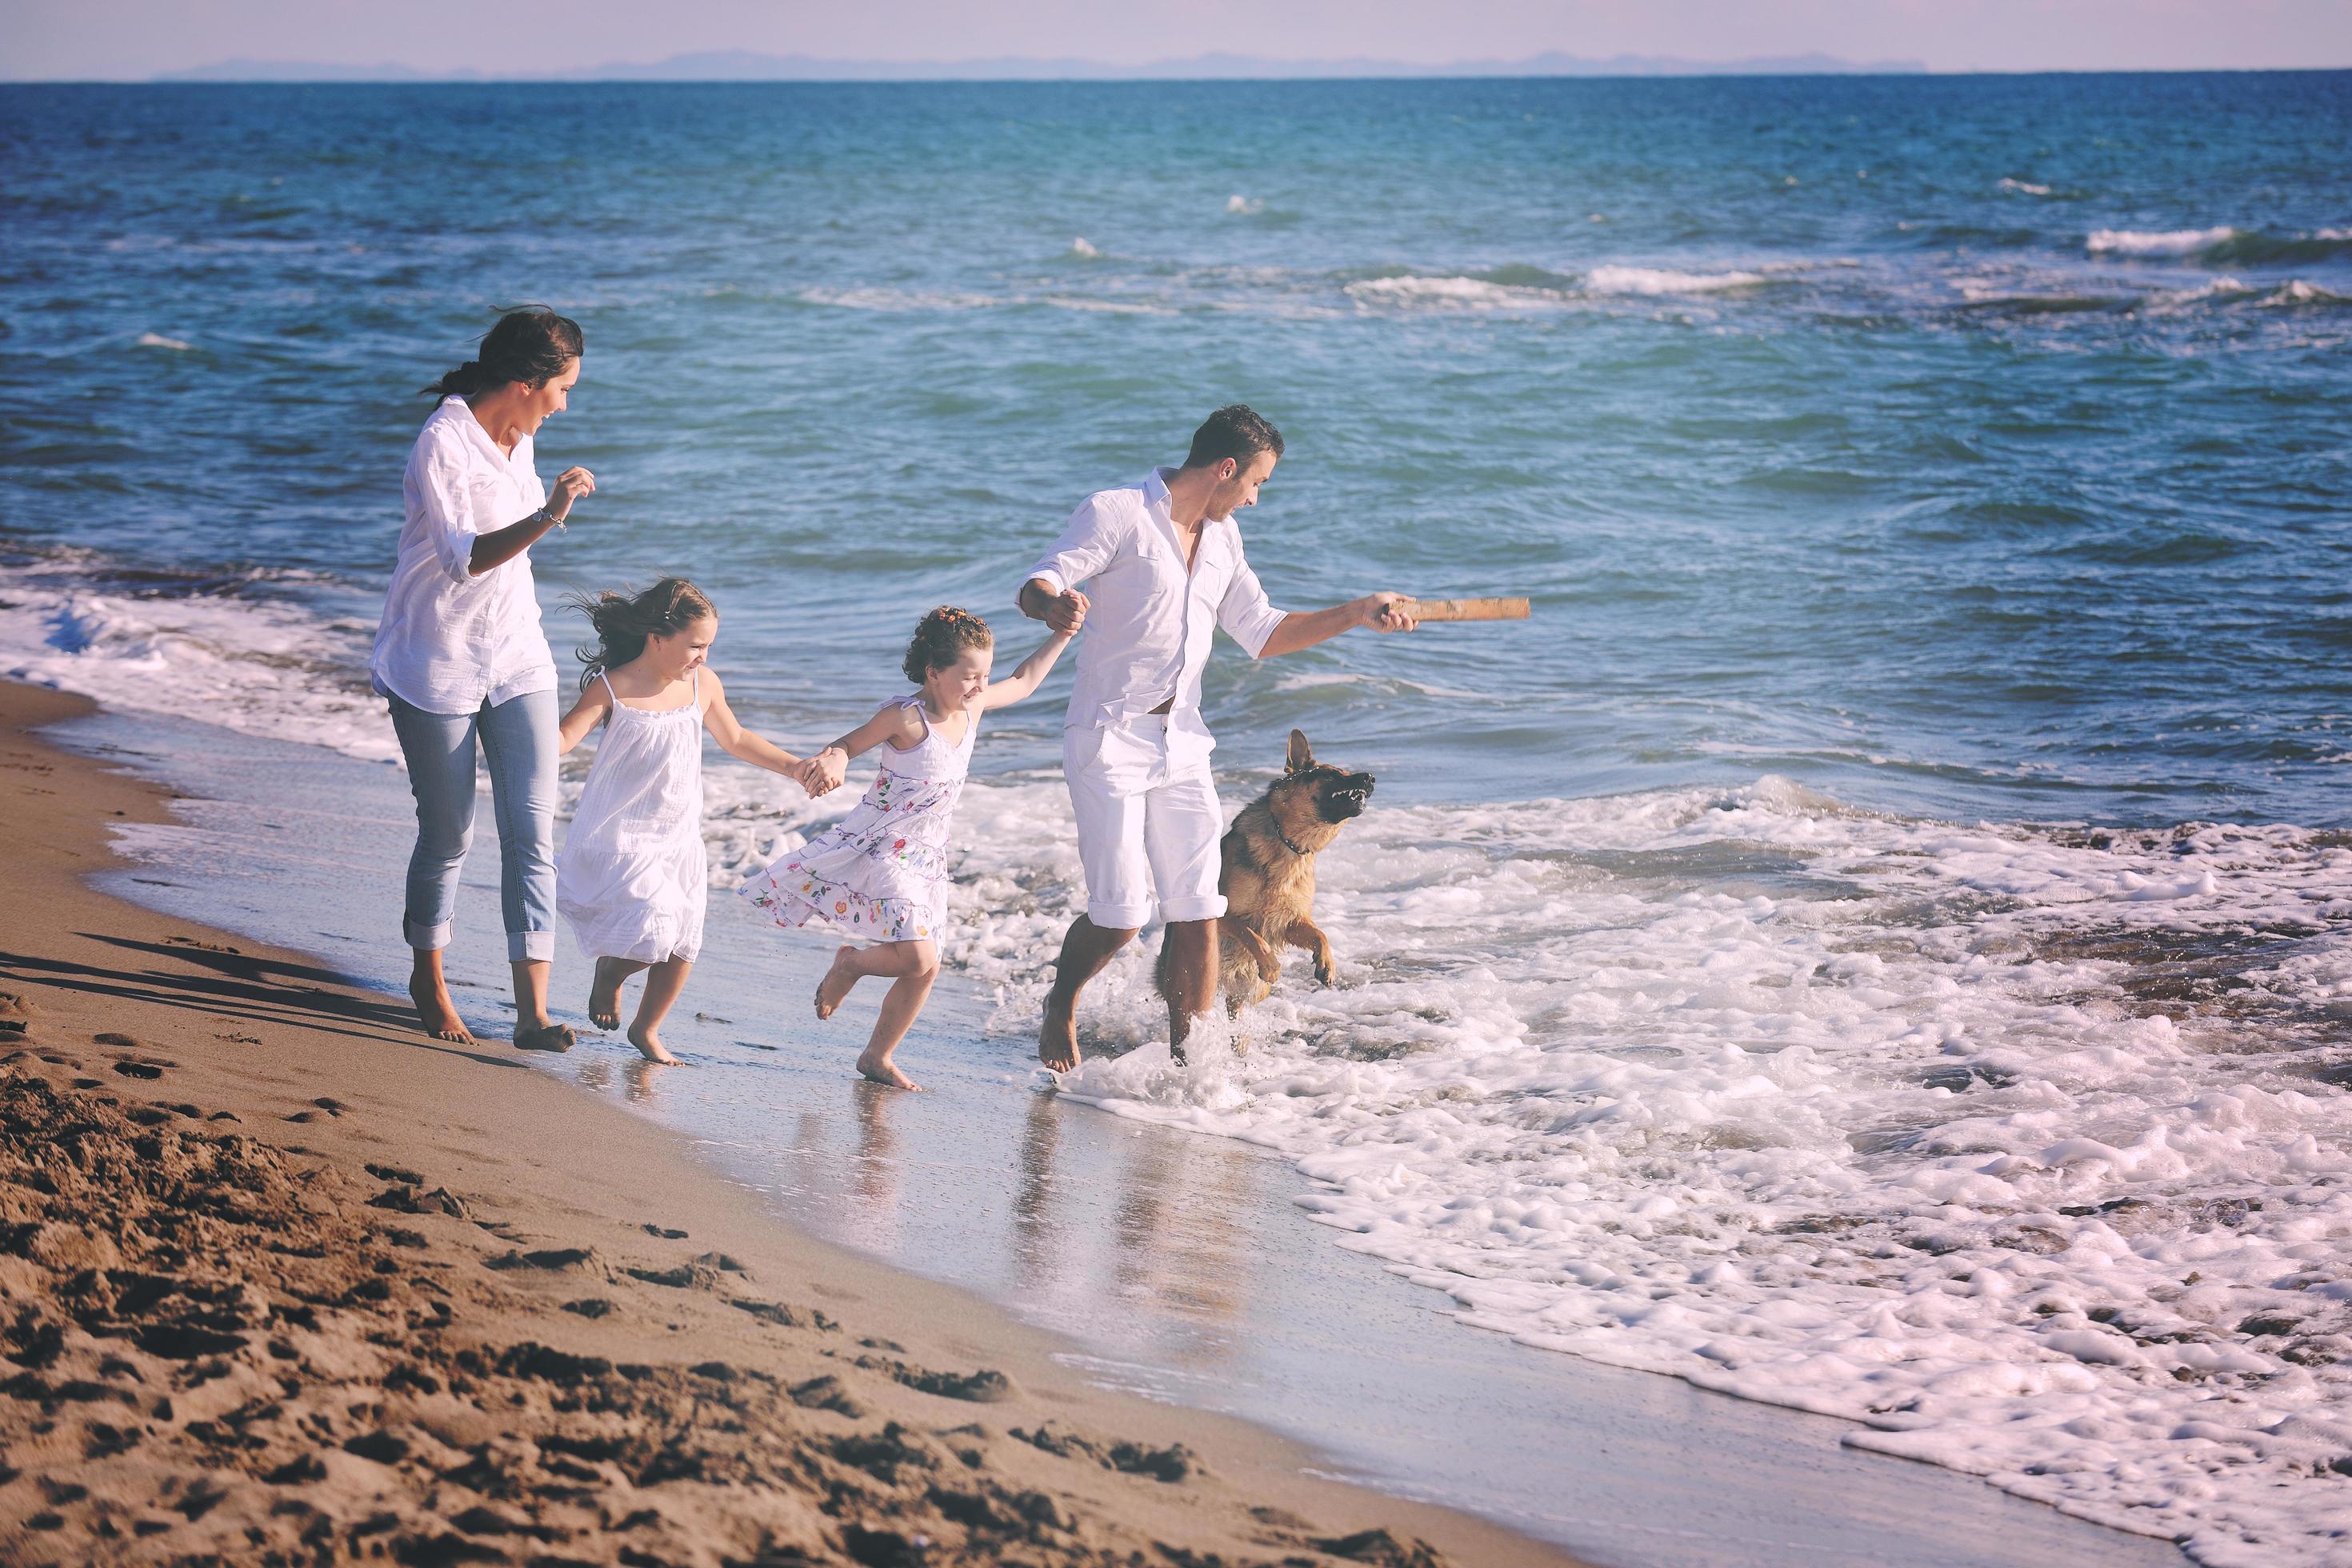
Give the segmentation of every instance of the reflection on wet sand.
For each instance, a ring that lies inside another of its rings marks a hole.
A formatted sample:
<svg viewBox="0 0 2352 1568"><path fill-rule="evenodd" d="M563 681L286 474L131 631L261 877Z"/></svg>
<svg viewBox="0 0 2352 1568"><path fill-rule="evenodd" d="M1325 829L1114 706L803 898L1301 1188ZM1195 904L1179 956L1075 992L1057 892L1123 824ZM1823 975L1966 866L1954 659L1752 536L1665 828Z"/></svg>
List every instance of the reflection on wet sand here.
<svg viewBox="0 0 2352 1568"><path fill-rule="evenodd" d="M1011 1219L1014 1288L1030 1301L1056 1298L1064 1310L1089 1318L1109 1313L1145 1329L1180 1327L1184 1338L1242 1316L1248 1293L1236 1213L1251 1201L1234 1152L1202 1140L1093 1120L1065 1124L1064 1118L1092 1118L1092 1113L1046 1094L1034 1094L1026 1110ZM1083 1166L1076 1179L1061 1178L1055 1167L1065 1132L1076 1131ZM1204 1342L1223 1342L1223 1333L1211 1333Z"/></svg>
<svg viewBox="0 0 2352 1568"><path fill-rule="evenodd" d="M861 1079L852 1082L851 1093L858 1139L857 1153L852 1168L849 1192L851 1218L862 1233L861 1245L888 1249L898 1242L902 1173L898 1158L898 1140L891 1124L898 1105L909 1099L904 1091Z"/></svg>
<svg viewBox="0 0 2352 1568"><path fill-rule="evenodd" d="M1025 1295L1040 1295L1049 1289L1057 1271L1057 1254L1062 1250L1054 1218L1054 1163L1060 1125L1060 1108L1053 1096L1036 1092L1029 1095L1012 1206L1013 1238L1014 1285Z"/></svg>

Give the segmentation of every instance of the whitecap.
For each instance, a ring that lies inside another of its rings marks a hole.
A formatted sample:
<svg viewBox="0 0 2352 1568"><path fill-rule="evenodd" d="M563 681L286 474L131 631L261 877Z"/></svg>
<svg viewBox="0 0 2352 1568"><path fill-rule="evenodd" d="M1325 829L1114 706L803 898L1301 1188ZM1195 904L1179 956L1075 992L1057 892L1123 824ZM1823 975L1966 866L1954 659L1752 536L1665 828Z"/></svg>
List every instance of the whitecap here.
<svg viewBox="0 0 2352 1568"><path fill-rule="evenodd" d="M1763 272L1742 270L1702 273L1606 264L1592 269L1584 279L1584 287L1593 293L1651 296L1722 291L1756 286L1768 281Z"/></svg>
<svg viewBox="0 0 2352 1568"><path fill-rule="evenodd" d="M1076 257L1085 258L1097 258L1102 254L1097 247L1082 236L1073 238L1069 252Z"/></svg>
<svg viewBox="0 0 2352 1568"><path fill-rule="evenodd" d="M144 331L134 342L134 346L163 349L178 352L193 351L194 346L191 342L150 331Z"/></svg>
<svg viewBox="0 0 2352 1568"><path fill-rule="evenodd" d="M1355 280L1345 286L1344 292L1362 306L1479 310L1525 310L1559 308L1567 300L1557 290L1529 286L1496 283L1467 276L1423 277L1412 276Z"/></svg>
<svg viewBox="0 0 2352 1568"><path fill-rule="evenodd" d="M2005 177L1999 182L1998 188L2009 192L2037 196L2047 196L2053 194L2053 186Z"/></svg>
<svg viewBox="0 0 2352 1568"><path fill-rule="evenodd" d="M888 312L931 310L957 310L986 308L1002 302L990 296L977 294L929 292L873 288L838 289L817 287L801 290L799 298L807 303L838 308Z"/></svg>
<svg viewBox="0 0 2352 1568"><path fill-rule="evenodd" d="M2103 229L2091 232L2085 240L2088 253L2132 257L2189 257L2206 251L2236 237L2240 231L2227 226L2203 229L2163 231L2111 230Z"/></svg>
<svg viewBox="0 0 2352 1568"><path fill-rule="evenodd" d="M1262 213L1265 203L1236 194L1230 196L1223 210L1230 214L1247 216Z"/></svg>

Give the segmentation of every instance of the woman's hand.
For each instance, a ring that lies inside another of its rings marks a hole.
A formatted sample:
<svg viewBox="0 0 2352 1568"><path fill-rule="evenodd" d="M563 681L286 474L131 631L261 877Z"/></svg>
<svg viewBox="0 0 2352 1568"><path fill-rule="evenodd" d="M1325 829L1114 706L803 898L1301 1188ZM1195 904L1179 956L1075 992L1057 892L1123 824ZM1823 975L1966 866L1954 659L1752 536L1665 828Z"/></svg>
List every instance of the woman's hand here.
<svg viewBox="0 0 2352 1568"><path fill-rule="evenodd" d="M575 500L595 491L595 480L591 471L584 467L573 466L559 475L549 495L546 510L552 520L563 521Z"/></svg>

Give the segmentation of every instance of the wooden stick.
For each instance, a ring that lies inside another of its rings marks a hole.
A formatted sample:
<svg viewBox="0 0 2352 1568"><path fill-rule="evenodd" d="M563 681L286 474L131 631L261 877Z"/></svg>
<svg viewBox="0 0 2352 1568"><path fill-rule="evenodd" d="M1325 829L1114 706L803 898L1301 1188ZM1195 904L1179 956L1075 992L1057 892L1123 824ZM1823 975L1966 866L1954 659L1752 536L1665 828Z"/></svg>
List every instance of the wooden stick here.
<svg viewBox="0 0 2352 1568"><path fill-rule="evenodd" d="M1484 597L1476 598L1412 600L1410 612L1422 621L1483 621L1528 618L1530 614L1529 600L1524 597Z"/></svg>

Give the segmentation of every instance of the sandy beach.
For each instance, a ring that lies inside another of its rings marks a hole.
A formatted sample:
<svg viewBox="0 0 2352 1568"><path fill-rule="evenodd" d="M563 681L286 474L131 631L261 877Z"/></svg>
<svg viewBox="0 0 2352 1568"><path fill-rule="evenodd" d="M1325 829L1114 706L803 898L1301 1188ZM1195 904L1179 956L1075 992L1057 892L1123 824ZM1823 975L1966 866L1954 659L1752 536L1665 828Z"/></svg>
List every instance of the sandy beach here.
<svg viewBox="0 0 2352 1568"><path fill-rule="evenodd" d="M674 1136L519 1063L500 1042L453 1047L422 1037L402 1008L295 955L122 904L83 885L107 861L106 824L163 819L158 791L43 743L29 728L87 711L83 700L14 686L0 689L0 790L11 825L0 999L5 1384L0 1421L0 1554L16 1563L394 1560L405 1563L1559 1563L1571 1560L1472 1519L1313 1479L1289 1445L1241 1424L1103 1391L1054 1363L1050 1342L952 1289L902 1275L768 1222L740 1191L690 1163Z"/></svg>

